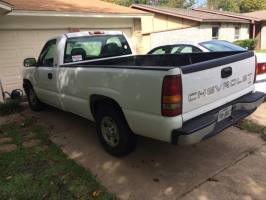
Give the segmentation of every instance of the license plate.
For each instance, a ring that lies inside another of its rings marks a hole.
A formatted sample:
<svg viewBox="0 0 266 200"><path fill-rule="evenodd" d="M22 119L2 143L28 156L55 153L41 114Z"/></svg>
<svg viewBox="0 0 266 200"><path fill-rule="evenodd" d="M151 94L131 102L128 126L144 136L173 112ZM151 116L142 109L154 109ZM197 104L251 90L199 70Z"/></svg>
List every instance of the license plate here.
<svg viewBox="0 0 266 200"><path fill-rule="evenodd" d="M224 108L224 109L219 111L218 116L218 120L217 121L219 122L231 116L232 106L231 106Z"/></svg>

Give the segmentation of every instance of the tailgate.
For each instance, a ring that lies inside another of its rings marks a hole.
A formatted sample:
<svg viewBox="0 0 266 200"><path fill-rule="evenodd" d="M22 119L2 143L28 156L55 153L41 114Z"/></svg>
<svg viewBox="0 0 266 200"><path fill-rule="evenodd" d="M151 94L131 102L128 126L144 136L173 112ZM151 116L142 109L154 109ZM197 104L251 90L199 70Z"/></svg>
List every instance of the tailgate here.
<svg viewBox="0 0 266 200"><path fill-rule="evenodd" d="M181 67L182 73L183 101L183 120L186 121L225 104L246 94L252 91L254 87L253 85L255 70L255 57L253 52L245 52L234 55L203 62Z"/></svg>

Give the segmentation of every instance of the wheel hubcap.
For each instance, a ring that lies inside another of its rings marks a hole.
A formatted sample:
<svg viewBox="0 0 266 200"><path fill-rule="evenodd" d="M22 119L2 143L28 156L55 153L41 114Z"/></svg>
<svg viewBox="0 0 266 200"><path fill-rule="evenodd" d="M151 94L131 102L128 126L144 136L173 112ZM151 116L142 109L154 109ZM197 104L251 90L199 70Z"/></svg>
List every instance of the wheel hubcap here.
<svg viewBox="0 0 266 200"><path fill-rule="evenodd" d="M114 120L110 117L106 116L105 118L104 116L101 122L101 132L105 141L111 146L113 147L117 145L118 145L119 141L119 135L117 126Z"/></svg>

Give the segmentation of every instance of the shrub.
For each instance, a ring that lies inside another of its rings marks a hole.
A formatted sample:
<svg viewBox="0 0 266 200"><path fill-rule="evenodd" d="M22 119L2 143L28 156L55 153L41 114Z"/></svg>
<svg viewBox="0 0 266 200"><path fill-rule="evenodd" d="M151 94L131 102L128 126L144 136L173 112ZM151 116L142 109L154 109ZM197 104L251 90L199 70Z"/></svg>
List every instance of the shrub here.
<svg viewBox="0 0 266 200"><path fill-rule="evenodd" d="M249 50L254 50L256 46L256 42L257 43L255 39L246 39L244 40L238 40L234 41L234 44L238 45L244 48L247 48Z"/></svg>

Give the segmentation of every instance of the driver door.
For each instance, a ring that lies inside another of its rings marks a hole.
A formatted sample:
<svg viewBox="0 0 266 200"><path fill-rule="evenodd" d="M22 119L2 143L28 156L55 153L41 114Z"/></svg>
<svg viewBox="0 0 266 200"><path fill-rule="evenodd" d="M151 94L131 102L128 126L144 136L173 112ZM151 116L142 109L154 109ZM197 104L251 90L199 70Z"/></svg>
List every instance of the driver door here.
<svg viewBox="0 0 266 200"><path fill-rule="evenodd" d="M35 73L36 81L36 92L39 99L45 103L58 107L60 106L59 96L58 89L57 80L58 70L54 63L56 52L56 44L57 40L53 38L53 40L48 41L45 45L39 57L37 64L36 75Z"/></svg>

